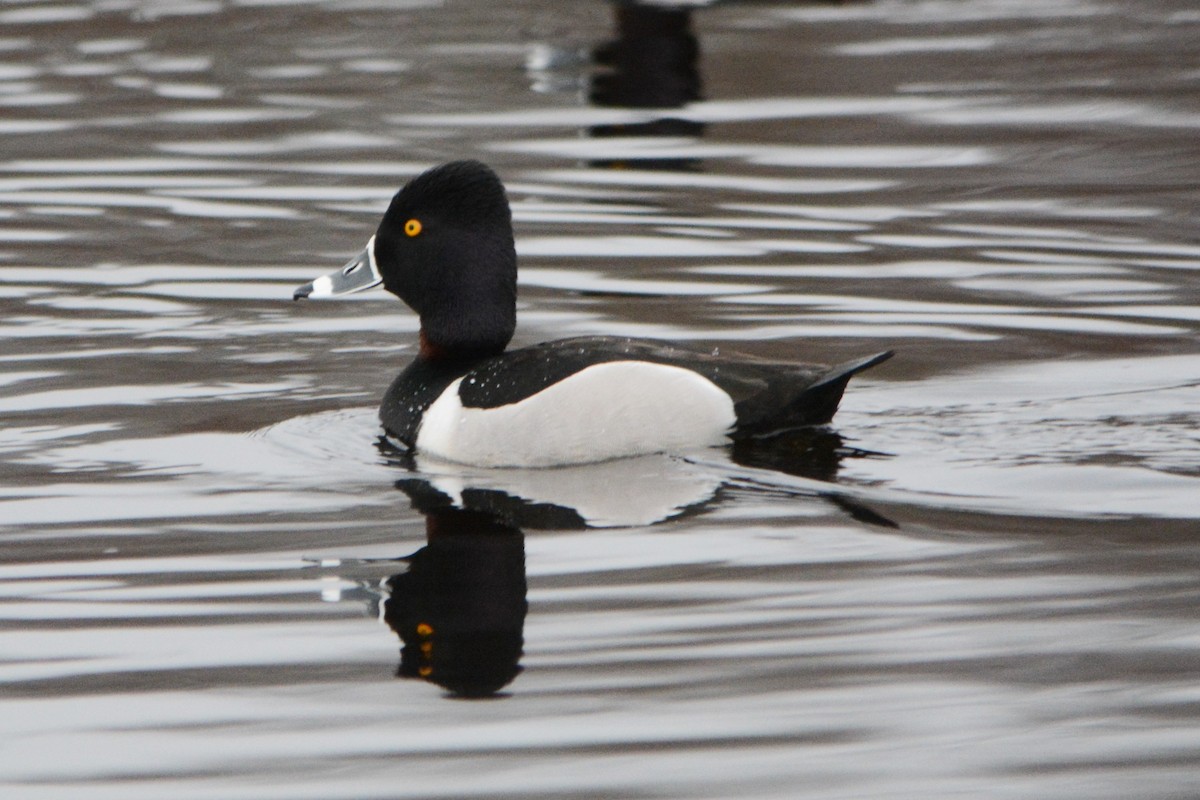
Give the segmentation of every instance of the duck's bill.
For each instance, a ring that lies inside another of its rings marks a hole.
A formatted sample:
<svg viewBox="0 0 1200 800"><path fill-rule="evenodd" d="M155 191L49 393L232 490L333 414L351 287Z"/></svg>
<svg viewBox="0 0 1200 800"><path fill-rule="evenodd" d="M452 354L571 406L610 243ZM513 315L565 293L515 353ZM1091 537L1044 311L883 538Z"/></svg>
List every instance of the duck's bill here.
<svg viewBox="0 0 1200 800"><path fill-rule="evenodd" d="M374 258L374 236L363 250L340 269L322 276L296 289L292 299L335 297L374 288L383 282Z"/></svg>

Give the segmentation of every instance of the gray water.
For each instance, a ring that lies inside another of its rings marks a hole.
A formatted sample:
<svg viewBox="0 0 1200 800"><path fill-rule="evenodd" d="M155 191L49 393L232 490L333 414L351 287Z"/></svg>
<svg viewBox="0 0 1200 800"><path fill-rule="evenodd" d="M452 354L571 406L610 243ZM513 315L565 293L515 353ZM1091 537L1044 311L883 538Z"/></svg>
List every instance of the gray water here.
<svg viewBox="0 0 1200 800"><path fill-rule="evenodd" d="M881 0L843 3L751 2L624 8L597 1L115 0L5 3L0 6L0 788L3 798L1189 798L1200 796L1200 150L1200 10L1190 1ZM414 350L416 319L386 293L293 305L290 290L358 252L396 187L427 166L465 156L490 162L510 185L522 266L519 344L576 334L648 335L763 356L835 362L894 347L897 357L853 381L833 426L750 451L718 450L556 470L487 472L406 459L378 444L377 399Z"/></svg>

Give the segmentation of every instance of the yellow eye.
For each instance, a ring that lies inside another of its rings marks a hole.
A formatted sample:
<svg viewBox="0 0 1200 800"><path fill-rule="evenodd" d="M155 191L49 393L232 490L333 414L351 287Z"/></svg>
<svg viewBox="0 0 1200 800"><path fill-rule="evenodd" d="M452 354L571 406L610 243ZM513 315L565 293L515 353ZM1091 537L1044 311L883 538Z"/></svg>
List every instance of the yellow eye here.
<svg viewBox="0 0 1200 800"><path fill-rule="evenodd" d="M414 237L420 234L422 230L422 225L420 221L414 218L409 220L405 223L404 230L407 236Z"/></svg>

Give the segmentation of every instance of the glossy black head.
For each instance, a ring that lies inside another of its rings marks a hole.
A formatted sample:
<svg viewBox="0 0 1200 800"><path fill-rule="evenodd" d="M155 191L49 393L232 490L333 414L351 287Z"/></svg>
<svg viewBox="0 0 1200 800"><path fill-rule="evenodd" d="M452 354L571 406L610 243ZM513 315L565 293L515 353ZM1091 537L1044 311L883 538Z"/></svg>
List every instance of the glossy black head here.
<svg viewBox="0 0 1200 800"><path fill-rule="evenodd" d="M516 258L509 205L502 182L490 168L477 161L456 161L430 170L413 179L393 197L374 238L374 256L385 288L398 296L421 317L423 355L462 358L492 355L503 351L514 333L516 312Z"/></svg>

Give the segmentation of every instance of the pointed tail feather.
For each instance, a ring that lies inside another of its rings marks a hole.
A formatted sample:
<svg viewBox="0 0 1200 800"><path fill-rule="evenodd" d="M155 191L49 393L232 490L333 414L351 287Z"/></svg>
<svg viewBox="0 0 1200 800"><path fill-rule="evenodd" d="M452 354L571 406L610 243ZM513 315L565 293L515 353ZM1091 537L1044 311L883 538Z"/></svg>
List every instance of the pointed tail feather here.
<svg viewBox="0 0 1200 800"><path fill-rule="evenodd" d="M814 383L805 389L795 406L802 409L807 424L823 424L829 422L837 410L848 382L854 375L889 359L894 355L894 351L885 351L866 358L843 363L832 367Z"/></svg>
<svg viewBox="0 0 1200 800"><path fill-rule="evenodd" d="M858 373L884 362L893 357L895 353L889 350L862 359L858 359L833 366L826 374L822 376L806 390L806 394L840 382L843 388L851 377Z"/></svg>

